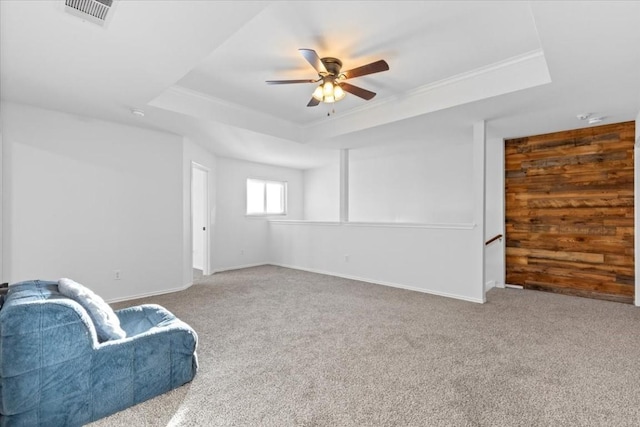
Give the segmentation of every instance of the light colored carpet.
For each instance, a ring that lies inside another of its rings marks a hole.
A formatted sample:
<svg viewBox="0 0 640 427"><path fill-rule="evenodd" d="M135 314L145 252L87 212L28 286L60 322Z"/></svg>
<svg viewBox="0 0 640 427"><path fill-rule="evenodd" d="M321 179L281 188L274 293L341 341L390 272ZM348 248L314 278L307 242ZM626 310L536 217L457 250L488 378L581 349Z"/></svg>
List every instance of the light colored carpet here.
<svg viewBox="0 0 640 427"><path fill-rule="evenodd" d="M117 308L144 302L159 303L193 326L198 333L200 369L193 383L92 424L96 426L503 426L640 426L640 310L630 305L530 291L496 289L489 292L488 303L482 305L365 283L270 266L264 266L206 276L186 291L117 304Z"/></svg>

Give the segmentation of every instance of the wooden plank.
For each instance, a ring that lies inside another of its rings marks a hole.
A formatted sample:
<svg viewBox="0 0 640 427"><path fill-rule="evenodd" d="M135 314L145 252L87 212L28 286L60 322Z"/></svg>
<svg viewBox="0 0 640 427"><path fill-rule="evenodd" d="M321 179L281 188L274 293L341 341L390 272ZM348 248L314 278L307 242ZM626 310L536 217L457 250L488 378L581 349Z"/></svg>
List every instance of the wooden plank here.
<svg viewBox="0 0 640 427"><path fill-rule="evenodd" d="M605 182L613 180L617 178L627 178L633 176L633 169L625 170L593 170L553 175L543 175L518 178L514 178L509 181L509 186L516 186L519 184L525 187L531 187L546 184L552 184L558 182L568 183L573 182Z"/></svg>
<svg viewBox="0 0 640 427"><path fill-rule="evenodd" d="M536 168L548 168L560 166L583 165L597 163L597 164L612 161L616 161L628 159L630 157L626 151L615 151L611 152L607 152L594 154L587 154L544 158L525 161L521 162L521 167L525 169Z"/></svg>
<svg viewBox="0 0 640 427"><path fill-rule="evenodd" d="M633 217L633 210L626 207L600 207L591 209L575 208L526 209L510 210L506 216L507 219L518 218L544 218L548 221L555 218L560 219L582 218L587 219L592 218L627 217L631 211L631 217Z"/></svg>
<svg viewBox="0 0 640 427"><path fill-rule="evenodd" d="M567 266L563 267L555 267L542 264L528 264L526 265L518 265L513 268L513 272L518 273L528 273L529 280L540 280L543 276L547 282L561 284L565 283L574 284L577 278L580 282L588 282L594 284L608 284L615 283L617 275L611 272L592 269L576 270Z"/></svg>
<svg viewBox="0 0 640 427"><path fill-rule="evenodd" d="M623 150L628 147L624 143L628 141L627 134L617 133L604 135L601 139L592 139L590 142L588 138L573 138L559 140L555 140L539 143L535 139L531 139L527 142L517 147L505 147L505 154L510 155L508 160L515 161L520 161L523 159L534 159L546 157L551 157L555 155L578 154L595 154L599 152L610 151Z"/></svg>
<svg viewBox="0 0 640 427"><path fill-rule="evenodd" d="M631 304L633 304L634 300L632 295L609 294L583 290L570 288L559 288L542 283L530 282L523 286L527 289L536 290L561 294L571 296L576 296L610 301Z"/></svg>
<svg viewBox="0 0 640 427"><path fill-rule="evenodd" d="M617 266L621 266L625 267L634 268L635 264L633 255L623 254L619 255L611 254L604 254L604 262L609 265Z"/></svg>
<svg viewBox="0 0 640 427"><path fill-rule="evenodd" d="M633 276L635 270L632 268L608 264L607 263L599 264L585 263L562 260L541 259L537 258L518 257L525 261L524 264L517 263L523 265L536 265L538 264L546 266L557 266L563 268L567 268L575 270L588 271L594 270L595 271L604 271L609 273L618 274L625 276Z"/></svg>
<svg viewBox="0 0 640 427"><path fill-rule="evenodd" d="M605 217L589 218L587 215L583 217L561 217L557 223L558 227L567 226L567 227L574 226L605 227L622 227L626 228L635 226L633 218L625 217ZM530 218L525 216L507 218L506 225L508 227L513 231L521 230L526 225L538 225L552 227L553 223L549 222L549 218L542 217L538 218Z"/></svg>
<svg viewBox="0 0 640 427"><path fill-rule="evenodd" d="M599 208L591 208L594 212L594 216L590 217L587 212L590 209L578 209L586 212L580 212L575 215L567 213L560 213L554 219L553 212L546 211L543 215L533 218L527 215L526 210L517 216L505 218L505 222L507 226L512 226L511 230L514 232L551 232L552 227L556 227L556 231L563 230L567 234L597 235L606 233L601 233L603 227L633 227L634 223L633 219L625 216L596 212ZM594 228L593 234L589 232L584 231L584 227ZM535 210L527 210L532 213ZM556 209L558 211L565 209Z"/></svg>
<svg viewBox="0 0 640 427"><path fill-rule="evenodd" d="M554 277L549 275L540 275L535 278L524 282L524 286L526 287L531 284L544 284L550 287L572 289L578 289L584 291L589 291L593 293L612 294L616 294L628 296L633 296L634 288L631 286L621 284L609 283L604 283L597 281L586 280L581 279L579 288L575 286L576 282L575 279Z"/></svg>
<svg viewBox="0 0 640 427"><path fill-rule="evenodd" d="M515 200L521 200L556 199L609 199L634 197L633 189L621 188L611 190L599 188L589 188L585 187L585 188L576 189L575 191L557 190L551 193L545 190L526 193L521 193L515 194Z"/></svg>
<svg viewBox="0 0 640 427"><path fill-rule="evenodd" d="M514 265L528 265L528 257L522 256L507 256L506 259L507 264Z"/></svg>
<svg viewBox="0 0 640 427"><path fill-rule="evenodd" d="M628 151L628 145L626 141L622 141L615 135L611 135L612 139L595 143L584 145L578 145L573 142L566 144L562 141L556 146L546 150L536 150L523 153L515 151L511 152L506 160L507 165L517 164L526 161L543 159L551 157L557 157L569 155L597 154L615 151Z"/></svg>
<svg viewBox="0 0 640 427"><path fill-rule="evenodd" d="M558 225L519 223L512 223L510 238L518 240L526 239L555 238L555 235L582 236L594 236L620 236L620 230L628 229L625 228L595 224L586 225L583 223Z"/></svg>
<svg viewBox="0 0 640 427"><path fill-rule="evenodd" d="M618 123L610 124L587 128L559 131L546 134L512 139L507 141L510 146L513 144L517 145L526 144L532 139L538 142L579 138L593 137L606 138L608 134L629 132L629 126L633 126L633 122L622 122Z"/></svg>
<svg viewBox="0 0 640 427"><path fill-rule="evenodd" d="M534 209L559 208L582 208L605 207L634 207L634 199L631 197L618 198L620 197L613 197L611 198L572 199L566 199L562 200L554 199L530 199L526 201L526 207Z"/></svg>
<svg viewBox="0 0 640 427"><path fill-rule="evenodd" d="M604 167L621 170L629 169L633 169L633 158L622 160L613 160L600 163L590 163L571 165L563 165L544 167L533 167L516 171L522 173L522 176L547 175L559 175L569 173L574 169L578 172L583 173L596 171ZM510 171L507 171L507 176Z"/></svg>
<svg viewBox="0 0 640 427"><path fill-rule="evenodd" d="M595 263L603 263L605 258L604 254L594 253L575 252L534 249L510 247L506 247L506 254L509 256L525 256L529 258L543 258L548 259L573 261Z"/></svg>
<svg viewBox="0 0 640 427"><path fill-rule="evenodd" d="M544 233L539 233L535 234L535 238L528 238L522 234L506 238L507 247L511 247L521 249L537 249L553 251L588 253L595 250L599 253L604 254L619 255L626 252L627 247L633 242L633 236L625 236L613 238L608 236L593 236L589 238L581 236L570 236L564 235L560 236ZM621 252L620 247L625 248L625 252Z"/></svg>

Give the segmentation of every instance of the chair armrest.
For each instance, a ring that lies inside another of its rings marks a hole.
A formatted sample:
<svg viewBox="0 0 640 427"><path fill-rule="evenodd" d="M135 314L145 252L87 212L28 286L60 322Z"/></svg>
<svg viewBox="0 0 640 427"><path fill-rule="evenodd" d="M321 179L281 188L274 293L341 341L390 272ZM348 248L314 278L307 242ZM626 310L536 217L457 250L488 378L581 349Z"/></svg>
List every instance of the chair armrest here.
<svg viewBox="0 0 640 427"><path fill-rule="evenodd" d="M135 319L146 319L147 324L156 314L170 314L172 319L166 324L161 322L150 328L145 325L142 329L147 329L135 335L130 335L125 338L100 343L92 355L94 398L99 395L99 400L121 402L123 407L130 406L172 389L192 380L198 368L196 351L198 338L194 330L187 324L176 318L167 311L148 306L133 310L128 309L123 313L118 313L127 321L133 321L125 324L125 329L137 324Z"/></svg>

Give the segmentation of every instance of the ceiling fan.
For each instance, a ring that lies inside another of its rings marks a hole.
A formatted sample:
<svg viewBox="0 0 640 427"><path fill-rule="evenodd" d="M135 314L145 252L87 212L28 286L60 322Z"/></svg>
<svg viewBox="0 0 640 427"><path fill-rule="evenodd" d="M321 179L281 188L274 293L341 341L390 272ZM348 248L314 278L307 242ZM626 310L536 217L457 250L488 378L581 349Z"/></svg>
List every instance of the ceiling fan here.
<svg viewBox="0 0 640 427"><path fill-rule="evenodd" d="M346 71L341 71L342 65L342 61L336 58L330 57L320 58L314 50L310 49L298 49L303 56L317 72L319 77L318 79L289 80L270 80L265 82L268 84L282 84L315 83L321 82L319 86L314 90L312 97L307 106L312 107L319 105L320 102L331 103L341 100L345 97L345 92L348 92L361 98L367 100L372 99L377 93L344 82L344 80L389 70L389 66L384 60L380 60Z"/></svg>

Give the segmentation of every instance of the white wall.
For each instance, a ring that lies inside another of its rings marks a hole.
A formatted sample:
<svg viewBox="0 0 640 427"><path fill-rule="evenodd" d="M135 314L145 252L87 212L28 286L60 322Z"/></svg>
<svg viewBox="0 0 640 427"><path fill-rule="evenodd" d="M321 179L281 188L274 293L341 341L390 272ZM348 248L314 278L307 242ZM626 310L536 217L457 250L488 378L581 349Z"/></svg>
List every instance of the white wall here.
<svg viewBox="0 0 640 427"><path fill-rule="evenodd" d="M323 167L305 170L303 174L304 186L304 219L312 221L339 221L340 201L340 169L339 158L336 162Z"/></svg>
<svg viewBox="0 0 640 427"><path fill-rule="evenodd" d="M215 228L216 212L217 161L215 156L188 138L184 138L182 158L182 171L183 197L182 201L183 217L182 228L183 232L182 239L183 249L182 260L183 270L182 283L186 284L191 283L193 278L192 259L191 207L191 174L192 162L195 162L209 170L209 179L208 183L209 199L209 216L207 219L207 225L210 231L209 235L210 239L209 246L209 265L213 267L213 243L216 238Z"/></svg>
<svg viewBox="0 0 640 427"><path fill-rule="evenodd" d="M273 166L219 157L217 161L216 175L217 187L217 209L213 244L212 271L218 271L246 266L268 263L271 258L269 254L269 227L267 217L246 217L246 178L253 178L288 182L287 190L288 214L276 218L303 219L303 174L301 170Z"/></svg>
<svg viewBox="0 0 640 427"><path fill-rule="evenodd" d="M471 170L472 172L472 132L470 127L469 132L464 138L444 141L396 142L382 146L361 148L350 150L349 175L349 220L356 222L454 223L459 222L471 222L473 214Z"/></svg>
<svg viewBox="0 0 640 427"><path fill-rule="evenodd" d="M3 161L3 141L2 122L2 118L0 118L0 283L5 283L5 278L3 266L3 251L4 247L3 230L4 227L3 224L4 196L3 185L4 166Z"/></svg>
<svg viewBox="0 0 640 427"><path fill-rule="evenodd" d="M5 276L12 282L34 278L53 279L69 277L87 285L108 300L164 291L185 285L182 279L182 138L174 135L17 104L2 104L4 153L3 174L5 183L4 226L3 236ZM121 280L114 280L114 270L121 270Z"/></svg>
<svg viewBox="0 0 640 427"><path fill-rule="evenodd" d="M296 268L441 295L482 303L484 296L481 286L473 286L477 281L478 272L469 266L469 260L474 257L474 230L470 225L465 229L447 229L412 227L398 227L371 225L312 223L280 223L275 220L272 224L271 252L273 264Z"/></svg>
<svg viewBox="0 0 640 427"><path fill-rule="evenodd" d="M487 139L486 194L486 220L485 241L499 234L504 235L504 140L496 136L492 136ZM487 245L485 252L485 278L487 289L494 287L504 287L505 279L505 261L504 256L505 238Z"/></svg>
<svg viewBox="0 0 640 427"><path fill-rule="evenodd" d="M485 144L485 124L479 121L469 132L465 140L440 141L436 144L394 144L378 147L350 150L349 177L349 222L271 221L270 251L273 264L410 289L477 302L484 302Z"/></svg>

